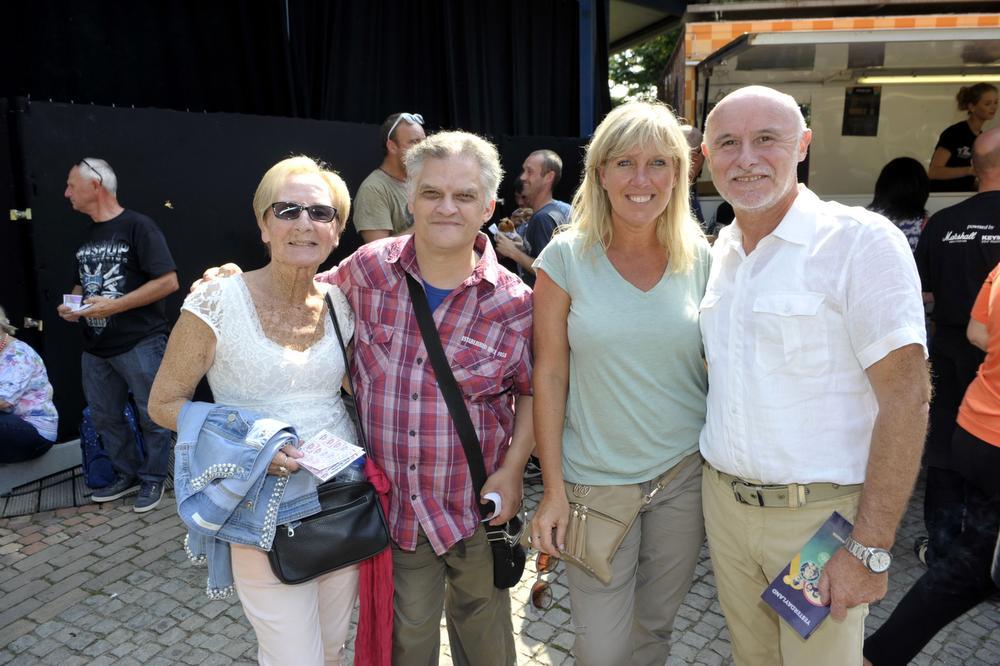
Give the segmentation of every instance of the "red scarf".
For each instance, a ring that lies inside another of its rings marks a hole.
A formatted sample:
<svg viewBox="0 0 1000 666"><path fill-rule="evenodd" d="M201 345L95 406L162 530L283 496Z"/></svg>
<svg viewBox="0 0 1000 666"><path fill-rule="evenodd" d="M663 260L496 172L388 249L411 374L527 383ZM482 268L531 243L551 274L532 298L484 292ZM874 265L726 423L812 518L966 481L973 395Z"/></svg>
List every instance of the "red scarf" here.
<svg viewBox="0 0 1000 666"><path fill-rule="evenodd" d="M394 595L391 546L378 554L362 562L359 573L359 596L360 602L358 627L355 642L355 654L354 665L359 666L391 666L393 619L393 593ZM384 514L388 516L388 493L391 485L385 474L370 458L365 459L365 475L373 485L378 494Z"/></svg>

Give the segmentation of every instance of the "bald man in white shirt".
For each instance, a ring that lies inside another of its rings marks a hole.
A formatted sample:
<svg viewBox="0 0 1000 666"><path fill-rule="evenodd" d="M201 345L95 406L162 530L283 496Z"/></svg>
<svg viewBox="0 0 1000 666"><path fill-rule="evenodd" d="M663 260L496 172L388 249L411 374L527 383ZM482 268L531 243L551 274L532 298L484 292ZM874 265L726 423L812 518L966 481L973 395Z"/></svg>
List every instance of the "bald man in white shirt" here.
<svg viewBox="0 0 1000 666"><path fill-rule="evenodd" d="M796 165L805 158L811 135L793 98L768 88L752 85L729 94L709 114L703 147L716 187L736 211L735 223L721 231L713 249L713 266L700 312L710 383L707 420L700 442L706 465L702 488L706 527L720 601L730 630L734 660L738 665L805 664L861 664L867 604L885 595L895 532L916 478L925 434L929 391L920 283L906 238L880 215L823 201L796 180ZM823 603L831 605L831 615L806 641L764 604L759 595L835 510L855 524L851 538L827 561L819 585Z"/></svg>

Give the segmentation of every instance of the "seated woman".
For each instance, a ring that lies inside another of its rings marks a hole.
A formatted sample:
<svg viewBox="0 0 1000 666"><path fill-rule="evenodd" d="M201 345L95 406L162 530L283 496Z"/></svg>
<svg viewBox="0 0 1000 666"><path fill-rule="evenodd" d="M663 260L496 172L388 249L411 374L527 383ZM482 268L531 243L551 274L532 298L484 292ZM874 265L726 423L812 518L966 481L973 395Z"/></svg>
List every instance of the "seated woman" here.
<svg viewBox="0 0 1000 666"><path fill-rule="evenodd" d="M355 444L356 435L340 394L345 366L324 297L328 292L345 339L350 341L355 323L349 305L338 289L313 282L317 269L337 245L349 214L350 200L344 180L307 157L298 156L277 163L263 176L252 201L259 231L271 257L263 268L206 284L186 298L150 395L149 413L158 424L176 431L179 418L201 378L206 375L217 403L244 409L292 424L303 442L324 430ZM281 583L271 571L266 551L234 543L230 549L235 589L259 642L258 657L260 664L341 664L358 586L358 565L343 568L294 586ZM315 496L315 478L295 462L303 454L290 445L274 454L267 473L289 477L286 498L292 487L307 484Z"/></svg>
<svg viewBox="0 0 1000 666"><path fill-rule="evenodd" d="M26 461L39 457L50 449L57 436L58 415L52 400L53 392L42 360L30 346L14 337L16 329L10 323L4 310L0 306L0 463L13 463Z"/></svg>

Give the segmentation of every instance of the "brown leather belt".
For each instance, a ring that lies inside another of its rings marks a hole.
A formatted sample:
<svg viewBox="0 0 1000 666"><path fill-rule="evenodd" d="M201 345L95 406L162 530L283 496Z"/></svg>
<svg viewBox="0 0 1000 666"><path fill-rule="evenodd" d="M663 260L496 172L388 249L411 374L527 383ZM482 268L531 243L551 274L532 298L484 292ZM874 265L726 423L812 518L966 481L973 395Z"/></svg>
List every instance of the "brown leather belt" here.
<svg viewBox="0 0 1000 666"><path fill-rule="evenodd" d="M860 492L864 484L844 485L820 482L807 484L758 484L720 471L705 463L709 471L718 475L718 478L731 487L736 501L746 505L764 507L799 508L809 503L838 498Z"/></svg>

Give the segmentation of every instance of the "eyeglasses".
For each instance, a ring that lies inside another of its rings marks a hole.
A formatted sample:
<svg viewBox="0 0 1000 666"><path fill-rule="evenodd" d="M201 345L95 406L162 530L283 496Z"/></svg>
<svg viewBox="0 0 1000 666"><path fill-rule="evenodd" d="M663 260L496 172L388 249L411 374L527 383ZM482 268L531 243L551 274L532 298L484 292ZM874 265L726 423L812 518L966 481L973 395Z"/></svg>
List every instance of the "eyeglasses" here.
<svg viewBox="0 0 1000 666"><path fill-rule="evenodd" d="M94 174L98 177L100 185L103 187L103 178L100 172L91 164L84 157L80 163L88 166Z"/></svg>
<svg viewBox="0 0 1000 666"><path fill-rule="evenodd" d="M298 220L302 211L306 211L311 221L329 223L338 217L338 211L335 207L326 205L303 205L292 202L276 202L270 206L272 213L277 219L288 220Z"/></svg>
<svg viewBox="0 0 1000 666"><path fill-rule="evenodd" d="M399 124L401 120L404 120L411 124L418 124L422 126L424 125L424 119L421 114L401 113L394 122L387 133L387 138L391 138L394 130Z"/></svg>
<svg viewBox="0 0 1000 666"><path fill-rule="evenodd" d="M536 559L536 580L531 589L530 595L531 603L536 609L545 610L551 607L553 599L552 591L549 582L542 579L543 574L555 571L559 560L543 552L539 552Z"/></svg>

